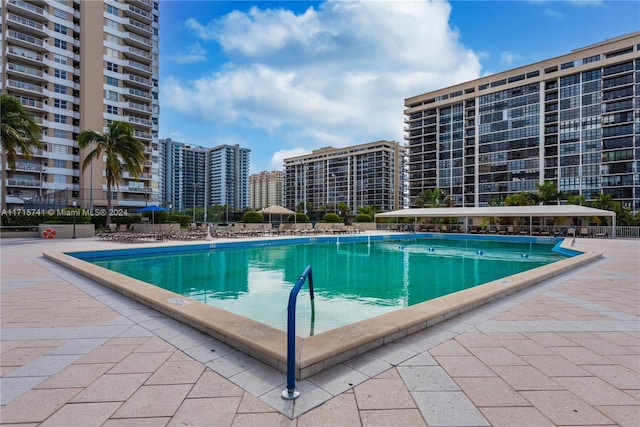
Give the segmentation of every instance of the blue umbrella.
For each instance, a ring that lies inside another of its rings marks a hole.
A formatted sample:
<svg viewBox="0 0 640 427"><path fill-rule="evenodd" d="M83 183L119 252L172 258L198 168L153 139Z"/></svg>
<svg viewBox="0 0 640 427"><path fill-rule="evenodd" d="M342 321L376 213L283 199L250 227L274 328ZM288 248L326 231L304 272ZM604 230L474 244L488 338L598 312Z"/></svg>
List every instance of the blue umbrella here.
<svg viewBox="0 0 640 427"><path fill-rule="evenodd" d="M152 214L152 229L154 228L155 222L155 212L165 212L169 210L170 209L163 208L156 205L150 205L152 206L147 206L143 208L137 210L137 212L141 213L146 212L151 212Z"/></svg>

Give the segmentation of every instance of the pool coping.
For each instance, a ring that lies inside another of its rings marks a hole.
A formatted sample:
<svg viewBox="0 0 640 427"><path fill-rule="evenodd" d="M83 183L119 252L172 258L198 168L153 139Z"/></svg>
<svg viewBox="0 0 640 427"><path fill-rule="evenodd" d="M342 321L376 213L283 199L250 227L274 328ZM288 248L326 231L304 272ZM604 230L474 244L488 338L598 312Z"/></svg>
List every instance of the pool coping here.
<svg viewBox="0 0 640 427"><path fill-rule="evenodd" d="M494 300L571 270L602 257L601 252L581 252L572 247L573 239L564 239L558 247L564 251L580 252L576 256L464 290L305 338L296 337L296 378L304 379L375 348L434 325ZM90 263L63 252L44 252L43 256L128 297L207 334L283 372L287 371L287 332L180 295Z"/></svg>

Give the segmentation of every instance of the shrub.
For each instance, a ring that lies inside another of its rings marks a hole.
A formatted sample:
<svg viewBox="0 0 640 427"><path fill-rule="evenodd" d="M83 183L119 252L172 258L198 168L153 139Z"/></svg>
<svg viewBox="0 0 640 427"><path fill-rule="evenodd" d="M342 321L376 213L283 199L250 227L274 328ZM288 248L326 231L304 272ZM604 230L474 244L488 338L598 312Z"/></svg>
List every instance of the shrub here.
<svg viewBox="0 0 640 427"><path fill-rule="evenodd" d="M246 223L262 223L264 222L264 218L262 213L261 212L253 211L246 211L242 217L242 221Z"/></svg>
<svg viewBox="0 0 640 427"><path fill-rule="evenodd" d="M371 215L365 214L359 214L355 217L354 221L357 222L363 222L361 223L369 222L373 222Z"/></svg>
<svg viewBox="0 0 640 427"><path fill-rule="evenodd" d="M287 222L308 223L310 220L308 216L306 214L302 213L295 213L297 214L292 214L287 217Z"/></svg>
<svg viewBox="0 0 640 427"><path fill-rule="evenodd" d="M335 213L328 213L323 216L323 220L324 222L333 223L339 223L343 221L341 217Z"/></svg>

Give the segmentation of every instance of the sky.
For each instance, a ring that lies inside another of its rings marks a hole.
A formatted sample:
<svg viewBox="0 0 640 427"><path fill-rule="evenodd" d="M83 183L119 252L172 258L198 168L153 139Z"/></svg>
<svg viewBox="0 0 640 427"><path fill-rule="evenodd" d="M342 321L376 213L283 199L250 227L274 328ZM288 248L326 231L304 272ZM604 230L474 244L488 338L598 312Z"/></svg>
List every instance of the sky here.
<svg viewBox="0 0 640 427"><path fill-rule="evenodd" d="M362 0L350 1L265 1L161 0L160 5L160 137L199 146L210 147L228 144L250 149L251 173L283 169L283 159L311 153L315 149L329 146L337 148L386 139L404 143L404 99L420 94L569 53L573 50L640 30L640 1L578 0L551 1L541 0L497 1Z"/></svg>

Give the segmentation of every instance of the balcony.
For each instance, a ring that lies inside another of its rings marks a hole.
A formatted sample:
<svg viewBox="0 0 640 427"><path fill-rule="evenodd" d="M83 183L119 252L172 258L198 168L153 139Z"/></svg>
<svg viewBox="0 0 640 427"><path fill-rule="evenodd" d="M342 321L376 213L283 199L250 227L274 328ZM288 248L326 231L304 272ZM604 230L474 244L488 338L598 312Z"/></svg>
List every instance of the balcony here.
<svg viewBox="0 0 640 427"><path fill-rule="evenodd" d="M151 113L151 108L146 104L142 104L134 102L129 102L125 103L123 108L138 111L149 113Z"/></svg>
<svg viewBox="0 0 640 427"><path fill-rule="evenodd" d="M18 12L22 15L30 18L39 20L44 18L44 9L33 4L25 2L21 0L8 0L7 5L7 9L10 11L14 11Z"/></svg>
<svg viewBox="0 0 640 427"><path fill-rule="evenodd" d="M148 88L152 88L152 84L151 80L132 74L126 74L125 77L128 82L131 83Z"/></svg>
<svg viewBox="0 0 640 427"><path fill-rule="evenodd" d="M34 64L42 65L44 59L43 55L33 51L14 46L9 46L7 50L8 58L14 57L24 61L32 62Z"/></svg>
<svg viewBox="0 0 640 427"><path fill-rule="evenodd" d="M124 9L124 15L128 17L132 17L140 20L150 24L153 22L153 16L151 12L144 10L130 4L128 9Z"/></svg>
<svg viewBox="0 0 640 427"><path fill-rule="evenodd" d="M126 61L124 61L123 66L123 68L128 69L132 69L141 72L152 74L152 69L150 66L130 60Z"/></svg>
<svg viewBox="0 0 640 427"><path fill-rule="evenodd" d="M43 87L34 84L16 80L10 79L7 82L7 86L17 92L22 92L28 94L37 94L42 95L44 91Z"/></svg>
<svg viewBox="0 0 640 427"><path fill-rule="evenodd" d="M134 137L140 139L152 140L152 137L150 133L137 130L134 130Z"/></svg>
<svg viewBox="0 0 640 427"><path fill-rule="evenodd" d="M7 22L11 24L16 24L22 27L23 30L29 32L35 32L42 36L46 35L44 27L41 23L16 15L9 13L7 17Z"/></svg>
<svg viewBox="0 0 640 427"><path fill-rule="evenodd" d="M153 1L151 0L130 0L130 3L137 6L146 8L148 10L153 10Z"/></svg>
<svg viewBox="0 0 640 427"><path fill-rule="evenodd" d="M151 96L148 92L133 88L128 88L128 92L124 94L126 95L138 98L144 100L151 100Z"/></svg>
<svg viewBox="0 0 640 427"><path fill-rule="evenodd" d="M132 57L138 60L142 60L148 63L152 62L152 57L151 53L146 50L144 50L131 46L126 46L124 50L124 57Z"/></svg>
<svg viewBox="0 0 640 427"><path fill-rule="evenodd" d="M43 71L34 68L19 64L9 62L7 68L8 74L17 75L31 79L38 80L44 80L44 75Z"/></svg>
<svg viewBox="0 0 640 427"><path fill-rule="evenodd" d="M9 30L7 33L9 40L17 45L29 48L34 48L40 51L44 51L48 50L44 47L44 43L43 39L12 30Z"/></svg>
<svg viewBox="0 0 640 427"><path fill-rule="evenodd" d="M145 126L151 126L151 120L140 117L134 116L128 116L127 121L130 123L137 124Z"/></svg>
<svg viewBox="0 0 640 427"><path fill-rule="evenodd" d="M152 48L152 43L150 39L131 32L124 33L124 38L127 43L128 44L144 48Z"/></svg>
<svg viewBox="0 0 640 427"><path fill-rule="evenodd" d="M29 109L34 109L43 110L43 102L35 100L36 99L27 98L19 96L17 98L21 103L24 106Z"/></svg>
<svg viewBox="0 0 640 427"><path fill-rule="evenodd" d="M38 188L41 186L42 181L38 180L24 179L7 179L7 186L19 187Z"/></svg>
<svg viewBox="0 0 640 427"><path fill-rule="evenodd" d="M124 26L128 31L132 31L138 34L145 36L149 36L153 35L153 29L148 25L134 19L131 18L124 20Z"/></svg>
<svg viewBox="0 0 640 427"><path fill-rule="evenodd" d="M15 166L15 170L18 171L42 172L43 168L42 164L30 161L24 161L17 160Z"/></svg>

